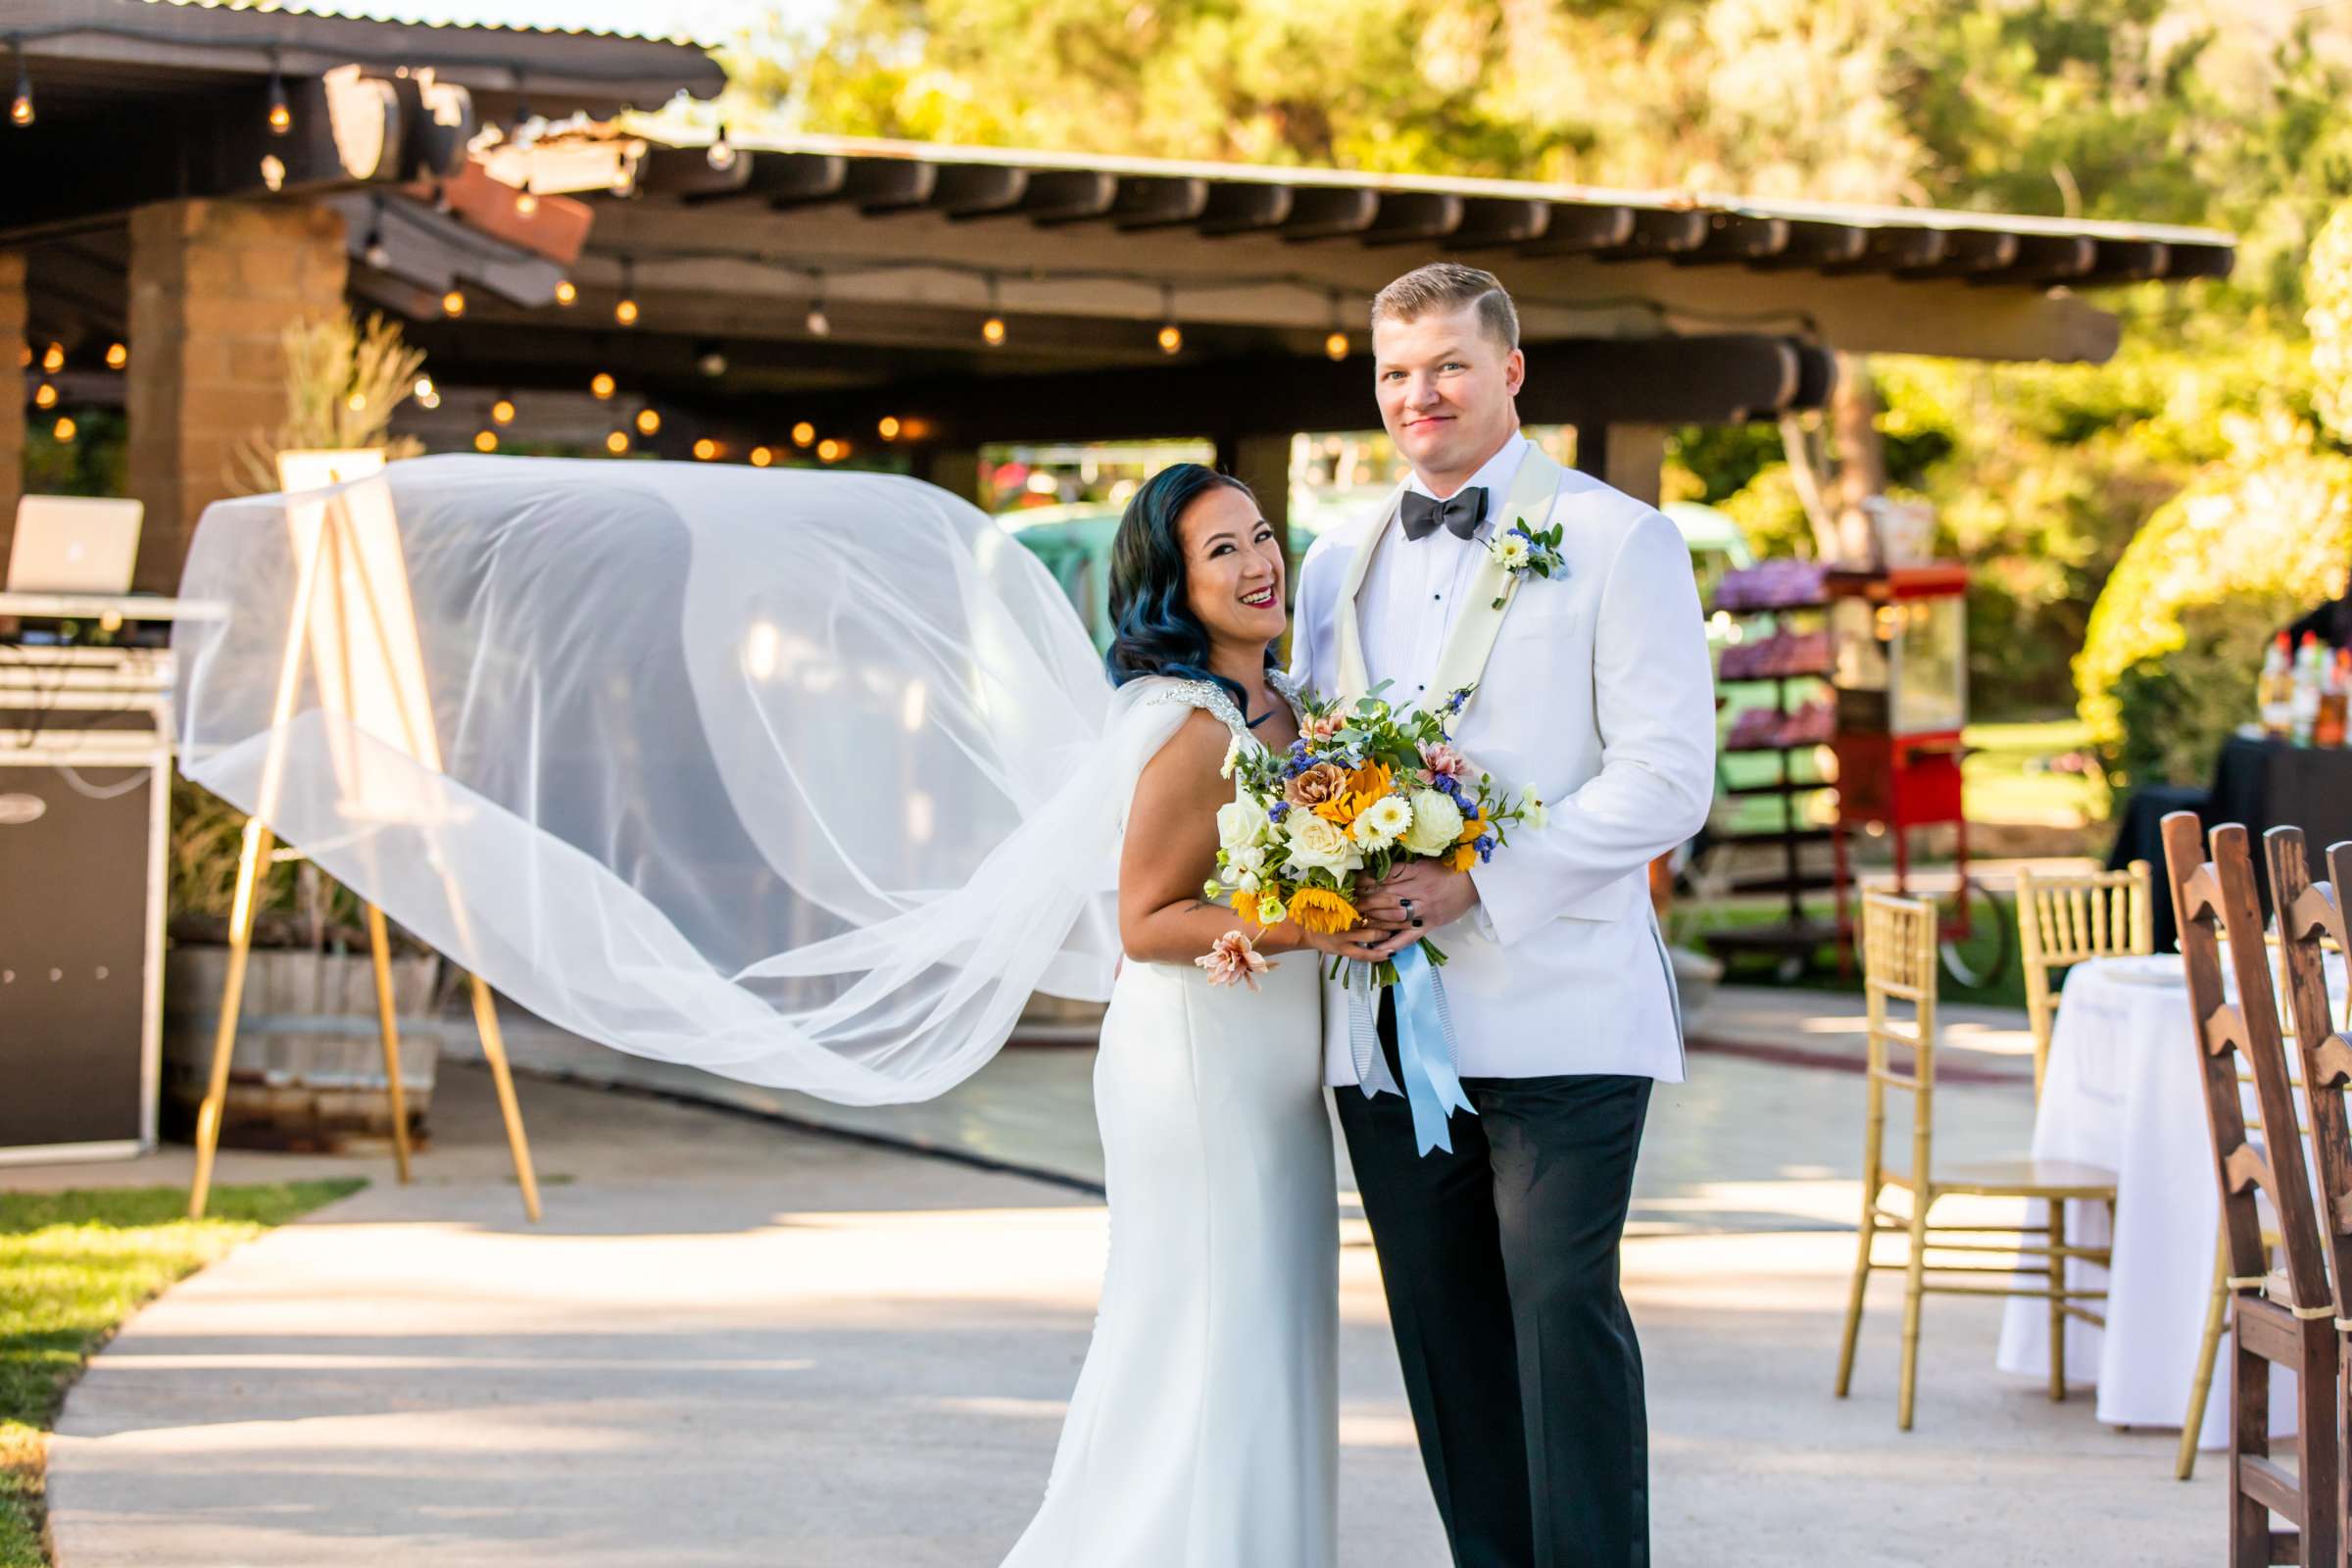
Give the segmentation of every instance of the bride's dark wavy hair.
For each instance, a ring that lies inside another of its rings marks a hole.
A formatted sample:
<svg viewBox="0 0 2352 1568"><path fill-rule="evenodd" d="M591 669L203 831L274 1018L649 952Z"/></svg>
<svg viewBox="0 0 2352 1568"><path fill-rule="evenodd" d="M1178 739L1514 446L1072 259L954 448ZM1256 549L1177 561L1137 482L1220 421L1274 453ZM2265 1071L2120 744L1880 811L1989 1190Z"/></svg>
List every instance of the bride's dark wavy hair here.
<svg viewBox="0 0 2352 1568"><path fill-rule="evenodd" d="M1224 689L1246 714L1249 704L1238 683L1208 670L1209 635L1188 606L1186 565L1178 521L1196 500L1220 485L1234 489L1255 502L1253 491L1240 480L1199 464L1183 463L1164 468L1145 482L1125 508L1111 550L1109 607L1114 632L1104 662L1115 685L1153 674L1211 681ZM1270 645L1265 658L1268 669L1278 667Z"/></svg>

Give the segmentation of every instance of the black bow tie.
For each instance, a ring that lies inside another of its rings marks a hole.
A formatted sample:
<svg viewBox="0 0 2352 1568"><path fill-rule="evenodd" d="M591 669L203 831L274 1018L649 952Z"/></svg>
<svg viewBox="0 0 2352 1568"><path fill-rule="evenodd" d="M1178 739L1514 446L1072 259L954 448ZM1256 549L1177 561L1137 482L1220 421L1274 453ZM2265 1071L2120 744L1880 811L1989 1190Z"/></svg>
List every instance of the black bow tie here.
<svg viewBox="0 0 2352 1568"><path fill-rule="evenodd" d="M1401 515L1407 541L1419 541L1443 526L1456 537L1465 540L1472 538L1486 517L1489 491L1483 487L1466 487L1443 502L1408 489L1401 498Z"/></svg>

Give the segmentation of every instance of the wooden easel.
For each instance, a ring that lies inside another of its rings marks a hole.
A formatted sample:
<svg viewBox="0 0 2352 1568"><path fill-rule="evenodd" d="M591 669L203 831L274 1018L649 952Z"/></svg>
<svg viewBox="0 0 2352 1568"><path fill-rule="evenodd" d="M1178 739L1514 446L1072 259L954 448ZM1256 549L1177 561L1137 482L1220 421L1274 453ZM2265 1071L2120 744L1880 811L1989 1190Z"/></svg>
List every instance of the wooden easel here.
<svg viewBox="0 0 2352 1568"><path fill-rule="evenodd" d="M279 801L285 769L285 727L294 715L309 655L324 710L424 767L442 769L405 564L379 451L287 452L277 460L297 568L294 609L272 710L272 739L265 758L254 812L245 825L229 927L229 956L206 1097L199 1111L189 1214L201 1219L207 1206L251 946L259 877L276 843L270 821ZM532 1163L490 987L469 969L474 1021L491 1070L526 1215L536 1223L542 1214ZM413 1179L386 921L381 908L366 904L399 1182ZM338 782L350 801L371 802L367 760L340 724L328 729ZM452 887L449 906L460 926L460 945L471 947L462 904Z"/></svg>

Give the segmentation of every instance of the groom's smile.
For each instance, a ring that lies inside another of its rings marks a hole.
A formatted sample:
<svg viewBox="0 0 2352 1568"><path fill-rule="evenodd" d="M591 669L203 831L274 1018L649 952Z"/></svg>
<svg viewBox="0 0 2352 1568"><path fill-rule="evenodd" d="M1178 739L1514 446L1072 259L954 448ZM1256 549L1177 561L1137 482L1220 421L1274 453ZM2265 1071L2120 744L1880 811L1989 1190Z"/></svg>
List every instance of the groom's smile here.
<svg viewBox="0 0 2352 1568"><path fill-rule="evenodd" d="M1519 429L1514 397L1525 375L1522 353L1486 327L1475 305L1449 311L1434 310L1406 320L1385 316L1374 322L1376 395L1386 428L1399 451L1435 494L1446 497L1462 484Z"/></svg>

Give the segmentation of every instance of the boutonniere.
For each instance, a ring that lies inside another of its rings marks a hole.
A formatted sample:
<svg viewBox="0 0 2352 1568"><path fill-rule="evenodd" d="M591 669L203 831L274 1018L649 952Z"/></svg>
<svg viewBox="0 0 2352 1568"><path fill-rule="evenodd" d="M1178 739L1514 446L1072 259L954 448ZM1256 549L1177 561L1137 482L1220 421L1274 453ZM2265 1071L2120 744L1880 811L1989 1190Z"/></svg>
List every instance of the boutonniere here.
<svg viewBox="0 0 2352 1568"><path fill-rule="evenodd" d="M1555 572L1566 575L1565 559L1559 548L1563 525L1558 523L1540 531L1530 531L1521 517L1513 526L1491 541L1487 547L1490 554L1514 583L1530 575L1549 579ZM1492 601L1490 609L1501 609L1508 596L1507 592Z"/></svg>

